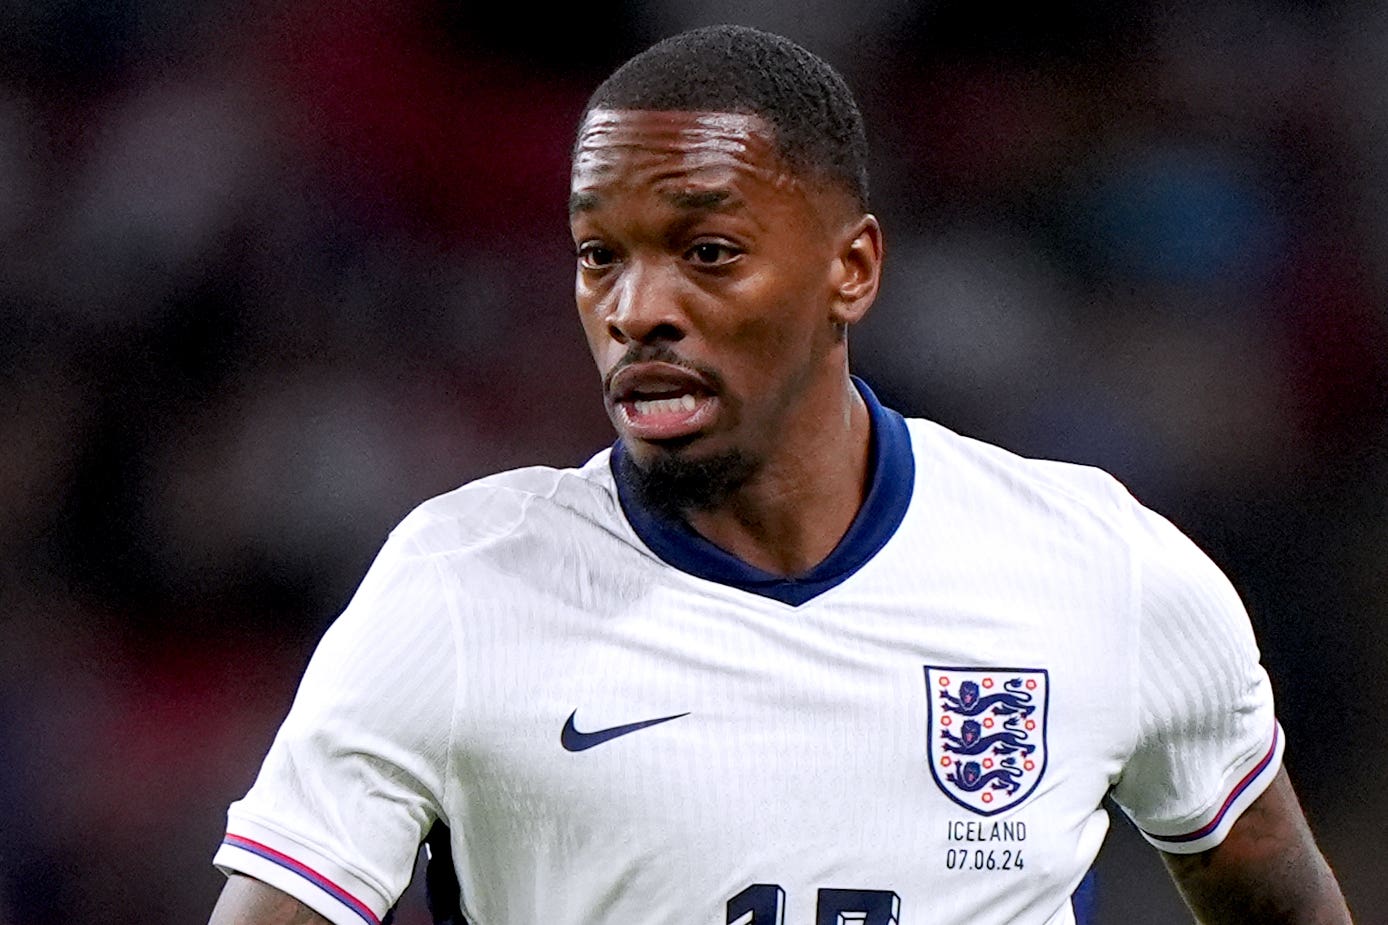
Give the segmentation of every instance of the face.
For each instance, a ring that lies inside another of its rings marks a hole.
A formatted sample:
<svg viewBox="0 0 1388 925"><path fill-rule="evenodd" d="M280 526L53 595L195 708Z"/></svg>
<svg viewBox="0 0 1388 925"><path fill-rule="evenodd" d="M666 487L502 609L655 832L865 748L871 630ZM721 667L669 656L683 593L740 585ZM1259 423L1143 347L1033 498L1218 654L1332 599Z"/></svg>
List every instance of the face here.
<svg viewBox="0 0 1388 925"><path fill-rule="evenodd" d="M844 362L843 326L856 319L845 317L842 252L859 219L844 194L798 176L781 161L771 131L759 117L741 114L594 110L581 126L572 172L571 229L577 252L576 300L585 332L603 380L607 411L632 458L643 469L673 462L691 465L735 457L756 468L803 419L814 419L814 398Z"/></svg>

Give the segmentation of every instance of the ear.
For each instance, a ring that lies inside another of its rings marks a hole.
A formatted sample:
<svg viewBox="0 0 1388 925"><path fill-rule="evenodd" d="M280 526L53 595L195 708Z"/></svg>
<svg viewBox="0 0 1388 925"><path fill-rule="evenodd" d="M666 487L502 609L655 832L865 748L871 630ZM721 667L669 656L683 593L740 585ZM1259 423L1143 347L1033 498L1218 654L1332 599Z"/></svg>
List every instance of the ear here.
<svg viewBox="0 0 1388 925"><path fill-rule="evenodd" d="M843 229L833 267L831 278L832 295L830 307L832 323L842 328L858 323L865 315L875 299L879 287L883 254L883 236L878 220L872 214L863 214Z"/></svg>

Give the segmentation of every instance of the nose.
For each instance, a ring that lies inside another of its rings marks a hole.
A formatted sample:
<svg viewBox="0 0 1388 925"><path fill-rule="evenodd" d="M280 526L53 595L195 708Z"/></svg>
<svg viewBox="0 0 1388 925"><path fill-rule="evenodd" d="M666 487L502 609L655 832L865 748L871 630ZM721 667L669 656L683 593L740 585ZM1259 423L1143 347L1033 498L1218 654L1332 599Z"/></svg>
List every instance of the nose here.
<svg viewBox="0 0 1388 925"><path fill-rule="evenodd" d="M609 336L622 345L661 342L677 342L685 336L685 319L681 310L679 274L671 268L631 261L610 293L609 309L606 320Z"/></svg>

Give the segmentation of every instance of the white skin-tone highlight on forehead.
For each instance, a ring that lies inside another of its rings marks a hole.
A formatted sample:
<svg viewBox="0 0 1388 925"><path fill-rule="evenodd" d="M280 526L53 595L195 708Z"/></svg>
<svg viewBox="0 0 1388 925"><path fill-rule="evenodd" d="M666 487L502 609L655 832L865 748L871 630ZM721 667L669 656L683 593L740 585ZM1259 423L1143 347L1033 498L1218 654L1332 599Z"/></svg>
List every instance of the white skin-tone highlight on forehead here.
<svg viewBox="0 0 1388 925"><path fill-rule="evenodd" d="M818 228L829 233L862 215L848 194L822 177L809 177L789 164L779 150L772 127L762 117L748 113L595 109L586 116L578 135L571 174L570 217L602 209L609 195L640 188L666 193L665 197L682 209L715 207L713 200L699 201L698 193L722 192L725 206L734 210L743 204L738 194L756 186L803 203Z"/></svg>
<svg viewBox="0 0 1388 925"><path fill-rule="evenodd" d="M734 179L737 174L750 174L757 180L782 189L800 184L778 153L772 131L761 117L742 113L605 110L593 110L584 121L575 151L571 183L576 205L597 204L590 195L617 171L634 169L640 173L654 172L645 179L655 181L680 177L707 179Z"/></svg>

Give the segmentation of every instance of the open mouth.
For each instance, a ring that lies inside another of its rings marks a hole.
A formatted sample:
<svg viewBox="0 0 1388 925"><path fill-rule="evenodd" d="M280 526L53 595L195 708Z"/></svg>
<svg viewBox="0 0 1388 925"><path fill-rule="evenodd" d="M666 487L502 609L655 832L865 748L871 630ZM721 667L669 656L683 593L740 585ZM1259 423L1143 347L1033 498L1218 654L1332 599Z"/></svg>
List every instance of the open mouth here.
<svg viewBox="0 0 1388 925"><path fill-rule="evenodd" d="M717 395L703 377L682 367L661 363L640 363L628 366L619 371L609 386L609 396L619 428L625 436L651 442L678 440L696 435L713 421L719 404Z"/></svg>
<svg viewBox="0 0 1388 925"><path fill-rule="evenodd" d="M680 439L695 435L711 421L717 401L716 397L706 394L697 395L687 392L667 397L636 397L618 402L617 407L628 435L645 441L664 441Z"/></svg>
<svg viewBox="0 0 1388 925"><path fill-rule="evenodd" d="M633 413L641 416L670 415L692 412L697 408L698 400L693 394L687 392L671 397L653 397L649 398L635 397L628 403L632 406Z"/></svg>

